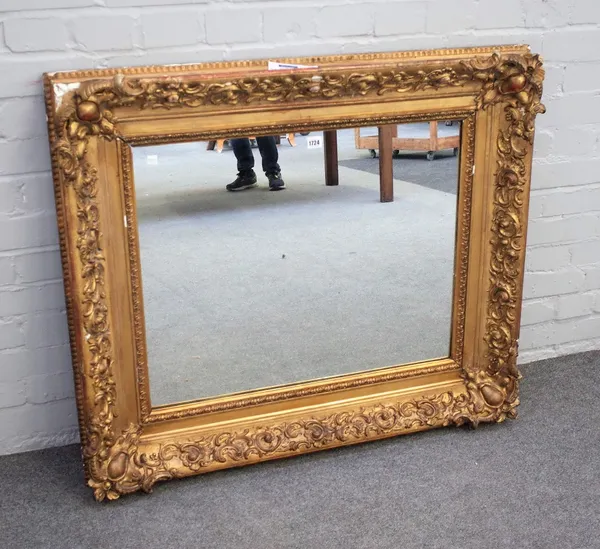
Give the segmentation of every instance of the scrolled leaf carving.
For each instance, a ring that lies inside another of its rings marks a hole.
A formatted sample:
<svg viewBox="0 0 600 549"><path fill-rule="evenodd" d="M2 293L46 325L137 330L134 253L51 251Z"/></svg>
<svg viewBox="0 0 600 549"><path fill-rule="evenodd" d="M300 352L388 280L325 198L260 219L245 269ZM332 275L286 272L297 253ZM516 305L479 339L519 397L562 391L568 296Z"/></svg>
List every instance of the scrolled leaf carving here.
<svg viewBox="0 0 600 549"><path fill-rule="evenodd" d="M428 427L445 426L453 422L460 423L467 409L467 399L465 395L457 395L450 392L399 404L382 404L367 408L360 408L353 412L346 411L285 424L252 428L237 432L220 432L200 439L160 445L157 451L149 455L139 454L138 446L141 429L133 425L116 440L103 460L96 460L90 485L94 488L97 499L114 499L120 495L139 489L149 491L157 481L182 476L182 468L195 473L216 464L226 467L241 462L257 460L276 455L287 455L300 451L309 451Z"/></svg>
<svg viewBox="0 0 600 549"><path fill-rule="evenodd" d="M428 71L419 70L409 71L392 70L369 73L341 73L337 75L312 75L294 74L290 75L240 78L225 82L183 81L176 78L154 79L129 79L119 75L113 80L113 89L116 95L124 104L134 102L143 108L199 107L205 105L234 105L261 102L275 103L360 96L437 89L450 86L459 87L472 80L468 72L459 73L451 68L441 68Z"/></svg>
<svg viewBox="0 0 600 549"><path fill-rule="evenodd" d="M506 417L515 418L518 404L518 382L521 377L516 365L517 353L518 316L517 310L525 249L524 212L524 194L527 190L528 164L533 144L535 116L546 111L541 102L544 71L539 56L529 55L505 59L495 54L484 63L470 63L475 78L484 82L477 104L484 109L496 104L503 105L506 124L500 129L497 139L497 168L494 182L492 228L488 312L485 339L487 346L487 362L479 371L466 373L467 387L471 396L475 421L503 421Z"/></svg>

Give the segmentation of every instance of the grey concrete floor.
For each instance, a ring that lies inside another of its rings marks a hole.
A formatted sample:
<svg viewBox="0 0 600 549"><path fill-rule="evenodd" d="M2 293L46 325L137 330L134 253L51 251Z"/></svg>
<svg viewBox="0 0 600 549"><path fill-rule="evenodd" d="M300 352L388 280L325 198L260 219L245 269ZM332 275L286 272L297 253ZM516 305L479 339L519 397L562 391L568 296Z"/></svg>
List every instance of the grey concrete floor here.
<svg viewBox="0 0 600 549"><path fill-rule="evenodd" d="M597 549L600 541L600 352L589 352L523 366L519 418L499 425L484 425L477 429L448 428L189 478L158 485L152 494L134 494L104 505L94 502L91 490L84 486L78 447L70 446L0 458L0 545L8 549L168 549L173 548L232 549L424 549Z"/></svg>

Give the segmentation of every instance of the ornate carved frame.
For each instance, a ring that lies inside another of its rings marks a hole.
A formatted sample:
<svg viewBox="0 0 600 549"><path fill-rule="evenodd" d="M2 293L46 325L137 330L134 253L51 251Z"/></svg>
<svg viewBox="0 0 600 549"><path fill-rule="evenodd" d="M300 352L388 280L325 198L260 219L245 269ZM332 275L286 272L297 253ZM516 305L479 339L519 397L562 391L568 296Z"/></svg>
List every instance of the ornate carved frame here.
<svg viewBox="0 0 600 549"><path fill-rule="evenodd" d="M99 501L139 490L149 491L159 481L442 426L496 422L516 417L519 375L516 364L535 115L545 112L541 102L543 74L541 59L525 46L498 47L287 59L320 68L269 72L264 61L82 71L46 74L44 82L82 448L87 481ZM436 119L462 119L453 323L450 358L400 366L154 408L149 398L131 151L130 146L294 130L327 129Z"/></svg>

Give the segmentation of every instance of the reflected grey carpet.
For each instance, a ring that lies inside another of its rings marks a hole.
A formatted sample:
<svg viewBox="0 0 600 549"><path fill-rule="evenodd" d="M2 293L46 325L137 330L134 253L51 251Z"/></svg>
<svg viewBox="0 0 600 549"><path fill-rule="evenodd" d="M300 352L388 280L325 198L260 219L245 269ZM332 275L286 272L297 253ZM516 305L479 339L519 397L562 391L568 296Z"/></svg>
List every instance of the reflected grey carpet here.
<svg viewBox="0 0 600 549"><path fill-rule="evenodd" d="M436 158L432 161L426 160L425 154L403 152L393 159L393 171L395 179L406 181L432 189L455 195L457 194L458 176L458 157L454 157L451 152L441 151L436 154ZM357 158L353 159L340 160L339 164L346 167L375 174L379 174L379 160L370 158ZM457 176L449 178L449 173Z"/></svg>
<svg viewBox="0 0 600 549"><path fill-rule="evenodd" d="M594 549L600 547L600 393L600 351L536 363L524 367L519 419L499 425L483 426L476 430L450 428L236 469L158 485L152 495L135 494L104 506L93 502L91 490L83 486L78 447L72 446L0 458L0 541L5 548L100 549L164 549L169 548L236 549L456 549L507 548L530 549Z"/></svg>

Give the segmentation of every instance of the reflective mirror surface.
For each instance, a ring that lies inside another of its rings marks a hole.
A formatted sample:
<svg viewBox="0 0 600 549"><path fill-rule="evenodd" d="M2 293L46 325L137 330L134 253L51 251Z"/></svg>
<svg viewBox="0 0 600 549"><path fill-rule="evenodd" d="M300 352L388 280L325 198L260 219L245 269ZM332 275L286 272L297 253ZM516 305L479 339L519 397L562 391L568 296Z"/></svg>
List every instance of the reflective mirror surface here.
<svg viewBox="0 0 600 549"><path fill-rule="evenodd" d="M241 143L201 142L133 148L134 170L151 398L154 406L448 356L451 324L458 170L459 123L438 122L435 129L443 149L428 155L433 134L430 123L398 125L392 148L394 202L380 203L379 155L376 128L337 130L337 186L325 185L336 181L331 157L326 171L324 132L282 134L278 139L260 138ZM247 169L248 152L253 155L257 185L247 176L236 184L246 189L228 193L225 186L235 180L238 167ZM267 179L263 167L269 172L281 171L281 178ZM274 192L268 187L280 187L282 179L286 188Z"/></svg>

